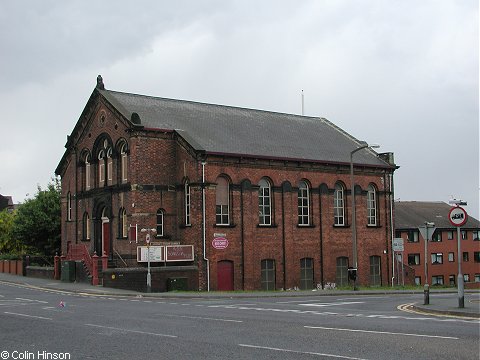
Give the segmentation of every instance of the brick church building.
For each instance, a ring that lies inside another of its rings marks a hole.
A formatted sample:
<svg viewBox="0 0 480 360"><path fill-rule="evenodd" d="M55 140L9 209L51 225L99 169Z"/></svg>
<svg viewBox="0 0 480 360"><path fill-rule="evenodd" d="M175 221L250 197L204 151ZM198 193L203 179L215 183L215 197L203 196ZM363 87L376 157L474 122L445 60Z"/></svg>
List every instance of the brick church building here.
<svg viewBox="0 0 480 360"><path fill-rule="evenodd" d="M352 231L356 228L358 263L358 283L365 285L388 285L391 274L392 207L394 162L392 153L378 154L326 119L139 95L107 90L100 75L95 88L65 145L66 150L56 170L62 181L62 251L64 255L80 247L85 249L85 257L95 253L109 258L103 276L103 285L142 289L142 285L135 287L134 282L143 284L146 270L145 253L146 238L150 236L149 251L155 250L155 261L151 262L153 291L165 291L165 282L177 277L187 278L186 288L193 290L274 290L294 288L311 289L335 283L337 287L348 285L347 268L353 265ZM351 158L354 165L356 227L352 226L352 193L350 171Z"/></svg>

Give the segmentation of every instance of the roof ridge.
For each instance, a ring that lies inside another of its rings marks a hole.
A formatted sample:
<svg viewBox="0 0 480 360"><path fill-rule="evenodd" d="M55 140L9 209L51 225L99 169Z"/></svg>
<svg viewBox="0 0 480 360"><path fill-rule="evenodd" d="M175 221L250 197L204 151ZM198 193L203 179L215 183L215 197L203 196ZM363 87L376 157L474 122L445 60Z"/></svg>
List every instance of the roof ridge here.
<svg viewBox="0 0 480 360"><path fill-rule="evenodd" d="M105 90L98 90L101 92L107 92L138 97L158 100L162 100L174 102L178 102L187 103L212 107L229 108L229 109L240 110L252 111L265 113L281 115L292 116L300 118L311 119L317 119L322 121L326 121L334 126L336 126L325 118L318 116L311 116L295 114L283 112L267 110L250 108L246 107L218 104L210 103L199 101L179 99L168 98L164 97L131 93L113 90L103 89ZM345 134L349 134L345 132Z"/></svg>

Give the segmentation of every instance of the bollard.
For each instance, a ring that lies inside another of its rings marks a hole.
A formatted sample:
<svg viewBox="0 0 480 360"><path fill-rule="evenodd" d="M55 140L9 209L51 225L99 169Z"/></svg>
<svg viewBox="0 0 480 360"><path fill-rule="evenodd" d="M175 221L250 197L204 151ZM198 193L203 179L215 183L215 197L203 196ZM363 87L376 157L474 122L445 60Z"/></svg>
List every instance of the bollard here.
<svg viewBox="0 0 480 360"><path fill-rule="evenodd" d="M429 305L429 286L430 285L426 284L424 286L424 305Z"/></svg>
<svg viewBox="0 0 480 360"><path fill-rule="evenodd" d="M92 271L93 272L92 277L92 285L96 286L99 285L98 270L98 258L99 258L96 254L96 252L94 252L94 254L92 257L93 262Z"/></svg>

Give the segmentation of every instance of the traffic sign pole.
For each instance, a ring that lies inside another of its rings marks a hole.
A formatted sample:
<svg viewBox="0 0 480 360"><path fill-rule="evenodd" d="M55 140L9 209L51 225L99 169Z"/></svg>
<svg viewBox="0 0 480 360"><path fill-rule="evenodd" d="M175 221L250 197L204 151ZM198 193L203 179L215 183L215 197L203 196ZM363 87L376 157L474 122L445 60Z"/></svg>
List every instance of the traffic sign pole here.
<svg viewBox="0 0 480 360"><path fill-rule="evenodd" d="M458 308L464 308L464 280L461 267L462 258L461 247L461 226L465 224L468 220L468 216L465 210L461 207L457 205L457 206L451 208L449 215L449 219L452 225L457 226L457 250L458 272L457 281L458 303Z"/></svg>

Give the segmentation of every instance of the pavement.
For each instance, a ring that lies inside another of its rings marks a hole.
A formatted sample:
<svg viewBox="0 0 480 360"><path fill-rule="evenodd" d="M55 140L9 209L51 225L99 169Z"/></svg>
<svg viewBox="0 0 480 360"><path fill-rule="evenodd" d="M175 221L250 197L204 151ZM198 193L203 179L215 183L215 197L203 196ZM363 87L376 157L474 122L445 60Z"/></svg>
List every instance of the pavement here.
<svg viewBox="0 0 480 360"><path fill-rule="evenodd" d="M101 296L112 296L158 298L208 298L212 299L223 298L249 298L272 297L319 296L351 295L408 294L423 294L423 290L362 290L356 291L350 290L321 290L299 291L284 291L266 292L262 291L242 292L177 292L145 293L136 291L95 286L88 283L78 282L63 282L58 280L28 277L3 273L0 273L0 282L6 282L28 287L54 291ZM457 289L432 289L429 294L429 304L425 306L424 301L410 304L401 309L411 312L424 313L440 316L449 316L467 318L480 319L480 290L465 290L463 308L458 308L459 302L458 297L435 297L436 294L457 294Z"/></svg>

